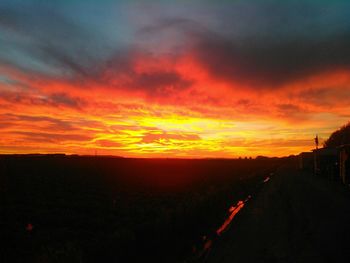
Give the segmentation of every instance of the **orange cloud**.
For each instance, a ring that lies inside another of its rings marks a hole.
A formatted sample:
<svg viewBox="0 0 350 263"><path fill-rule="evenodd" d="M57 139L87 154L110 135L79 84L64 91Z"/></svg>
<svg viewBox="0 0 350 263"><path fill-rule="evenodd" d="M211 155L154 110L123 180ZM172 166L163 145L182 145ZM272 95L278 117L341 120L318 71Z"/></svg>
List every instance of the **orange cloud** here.
<svg viewBox="0 0 350 263"><path fill-rule="evenodd" d="M76 79L50 77L32 73L28 74L19 70L3 65L5 79L0 79L0 144L2 153L37 152L60 152L84 154L93 154L96 148L100 154L112 154L139 157L227 157L269 155L283 156L309 150L313 147L312 139L316 133L325 138L336 128L347 121L350 115L350 108L348 104L350 97L350 73L345 70L330 70L326 73L310 75L281 83L279 87L271 89L262 89L252 84L231 79L218 78L192 54L182 54L178 56L158 56L143 54L134 54L131 60L107 63L96 76Z"/></svg>

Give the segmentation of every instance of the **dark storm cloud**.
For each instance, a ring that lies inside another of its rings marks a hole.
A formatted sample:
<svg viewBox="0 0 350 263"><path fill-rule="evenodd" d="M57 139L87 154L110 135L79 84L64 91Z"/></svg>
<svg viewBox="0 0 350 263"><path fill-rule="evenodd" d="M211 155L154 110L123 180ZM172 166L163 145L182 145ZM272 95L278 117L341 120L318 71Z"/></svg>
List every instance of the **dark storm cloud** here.
<svg viewBox="0 0 350 263"><path fill-rule="evenodd" d="M172 87L178 89L182 89L187 87L191 85L191 81L183 79L180 75L175 72L154 72L152 73L145 73L136 75L132 85L133 86L141 88L146 88L150 87L152 89L160 89L168 87Z"/></svg>
<svg viewBox="0 0 350 263"><path fill-rule="evenodd" d="M163 67L157 56L149 52L144 52L136 50L129 50L124 52L124 54L117 53L113 56L99 68L99 74L97 78L99 82L111 87L124 89L139 90L143 90L150 93L161 92L170 88L178 89L179 90L188 88L193 84L192 80L184 77L174 69L170 67ZM146 64L155 65L155 66L145 67L145 71L140 72L135 65L140 61Z"/></svg>
<svg viewBox="0 0 350 263"><path fill-rule="evenodd" d="M86 28L56 11L52 9L38 5L37 7L32 6L19 8L4 6L0 6L0 29L3 34L0 54L0 62L12 65L23 70L60 77L64 76L69 77L90 77L93 73L93 67L99 59L102 53L100 43L95 41L94 37Z"/></svg>
<svg viewBox="0 0 350 263"><path fill-rule="evenodd" d="M259 42L255 41L243 44L238 44L228 39L213 34L199 35L194 51L196 57L205 68L214 76L228 80L237 81L249 84L273 87L314 74L321 73L327 71L341 69L349 69L350 63L350 33L345 33L341 35L335 35L328 39L303 39Z"/></svg>
<svg viewBox="0 0 350 263"><path fill-rule="evenodd" d="M59 107L66 107L79 110L83 108L87 103L84 99L77 97L72 96L66 93L54 93L47 95L40 95L24 92L0 91L0 99L6 102L10 103L19 104L44 106Z"/></svg>
<svg viewBox="0 0 350 263"><path fill-rule="evenodd" d="M4 76L0 75L0 84L5 87L16 88L20 88L24 90L31 90L29 89L35 90L36 88L20 81Z"/></svg>
<svg viewBox="0 0 350 263"><path fill-rule="evenodd" d="M155 58L151 54L132 45L127 48L116 48L108 57L101 50L104 45L109 46L98 38L94 32L90 32L87 27L51 8L40 6L36 8L32 6L27 10L22 8L4 7L0 6L0 30L5 33L4 42L0 43L3 47L0 51L0 63L10 65L27 73L49 78L68 79L72 81L78 81L79 86L85 87L87 83L96 82L106 87L139 90L143 90L151 93L160 92L164 89L183 89L191 86L191 81L184 78L172 69L158 69L154 71L139 73L134 68L135 54L154 62ZM21 94L1 93L3 99L19 101L30 100L32 104L44 104L61 105L74 108L81 107L82 101L68 96L68 94L55 94L42 98L29 97Z"/></svg>
<svg viewBox="0 0 350 263"><path fill-rule="evenodd" d="M110 42L98 32L106 30L118 40L125 36L115 32L112 22L116 24L126 21L116 20L90 13L80 13L66 12L70 9L68 3L54 4L40 4L34 1L30 5L22 2L0 4L0 29L3 34L0 38L0 62L13 65L28 72L37 72L45 75L78 79L80 84L90 80L115 88L140 89L150 92L158 91L167 87L182 89L191 86L192 82L173 70L158 69L152 72L138 73L133 66L134 53L150 52L155 56L167 55L171 58L190 52L200 64L204 68L215 78L247 84L254 87L279 87L286 83L329 70L348 69L350 65L350 26L350 4L345 1L285 1L218 1L215 5L209 1L200 2L167 4L163 1L145 4L153 7L136 9L132 4L130 9L135 8L134 13L138 19L123 26L126 32L136 32L126 48L116 42ZM166 54L162 53L159 43L169 46ZM77 1L78 5L83 9L85 3Z"/></svg>
<svg viewBox="0 0 350 263"><path fill-rule="evenodd" d="M350 4L345 1L269 1L219 1L214 5L202 5L196 10L184 8L172 17L166 17L158 16L151 25L147 25L140 31L143 38L148 35L151 43L157 42L153 39L161 41L168 37L169 32L175 32L179 43L171 43L177 47L191 43L191 51L200 64L215 78L247 84L256 87L279 87L283 84L316 74L339 69L349 69L350 63Z"/></svg>
<svg viewBox="0 0 350 263"><path fill-rule="evenodd" d="M86 102L81 99L76 97L73 97L65 93L54 93L49 96L49 100L54 104L58 105L62 105L73 108L81 108L85 103Z"/></svg>
<svg viewBox="0 0 350 263"><path fill-rule="evenodd" d="M305 89L297 93L295 96L299 98L303 101L310 104L318 106L322 106L328 109L339 106L348 106L350 98L350 86L342 86L340 87L320 87L316 89L313 88Z"/></svg>

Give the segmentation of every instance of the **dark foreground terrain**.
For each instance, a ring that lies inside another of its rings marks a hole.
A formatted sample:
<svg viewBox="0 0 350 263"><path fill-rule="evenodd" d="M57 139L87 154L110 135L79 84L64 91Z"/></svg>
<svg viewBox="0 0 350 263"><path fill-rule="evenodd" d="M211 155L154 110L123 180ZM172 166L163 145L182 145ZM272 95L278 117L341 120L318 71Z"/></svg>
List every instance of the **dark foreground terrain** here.
<svg viewBox="0 0 350 263"><path fill-rule="evenodd" d="M205 262L319 262L350 262L350 191L338 182L333 182L288 168L278 171L251 200L250 202L235 219L231 227L223 238L214 244L213 248L208 255Z"/></svg>
<svg viewBox="0 0 350 263"><path fill-rule="evenodd" d="M229 160L205 160L129 159L106 157L87 157L56 155L44 156L19 156L0 156L0 262L180 262L196 260L198 253L203 248L203 236L213 233L220 227L227 217L227 209L255 191L265 177L287 161L283 159ZM295 209L305 209L302 196L292 194L288 184L279 183L276 177L275 190L265 198L271 198L270 207L257 206L258 210L247 210L247 228L241 223L239 235L233 226L227 234L228 243L224 239L214 243L214 250L210 252L214 259L231 261L231 257L238 248L240 254L267 253L261 257L269 258L270 253L282 253L274 256L287 257L297 249L288 243L291 238L302 239L305 245L314 246L305 233L323 228L331 242L338 238L330 232L337 220L344 220L339 215L329 224L321 224L324 216L330 217L333 206L329 203L323 204L318 198L307 200L320 209L316 215L321 223L314 222L314 215L305 213L308 221L297 221L304 219L295 215ZM263 243L267 250L261 250L260 242L264 242L264 236L277 235L279 230L287 232L280 234L286 238L275 244ZM299 227L304 223L306 232L294 237L284 225L283 220L295 221L291 226ZM297 207L292 204L284 204L289 196L296 199ZM276 217L264 217L263 211L271 211ZM336 203L335 209L343 208L344 203ZM306 186L301 185L300 191L311 190ZM290 180L295 185L299 185L298 179ZM330 195L325 202L333 202ZM323 240L315 237L311 240ZM308 252L308 247L301 247ZM313 251L319 251L316 246ZM275 223L281 220L280 225ZM343 251L340 245L338 250Z"/></svg>

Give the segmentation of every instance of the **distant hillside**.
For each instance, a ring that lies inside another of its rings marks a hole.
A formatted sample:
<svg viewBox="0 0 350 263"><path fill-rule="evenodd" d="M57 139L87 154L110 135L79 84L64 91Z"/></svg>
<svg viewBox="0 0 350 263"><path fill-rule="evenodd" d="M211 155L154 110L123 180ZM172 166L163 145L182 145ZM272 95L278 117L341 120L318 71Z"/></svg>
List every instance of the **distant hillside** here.
<svg viewBox="0 0 350 263"><path fill-rule="evenodd" d="M324 147L335 147L346 144L350 144L350 122L345 125L331 134L329 138L324 142Z"/></svg>

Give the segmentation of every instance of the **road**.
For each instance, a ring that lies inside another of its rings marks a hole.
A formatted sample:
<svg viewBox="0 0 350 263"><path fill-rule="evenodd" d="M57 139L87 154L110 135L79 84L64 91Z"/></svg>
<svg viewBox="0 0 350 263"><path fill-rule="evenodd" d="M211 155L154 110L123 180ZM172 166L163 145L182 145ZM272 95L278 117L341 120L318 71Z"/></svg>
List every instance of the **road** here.
<svg viewBox="0 0 350 263"><path fill-rule="evenodd" d="M271 178L250 201L232 223L229 230L214 244L205 262L220 262L309 262L350 262L350 191L339 183L320 178L316 178L310 174L306 174L290 168L278 170Z"/></svg>

